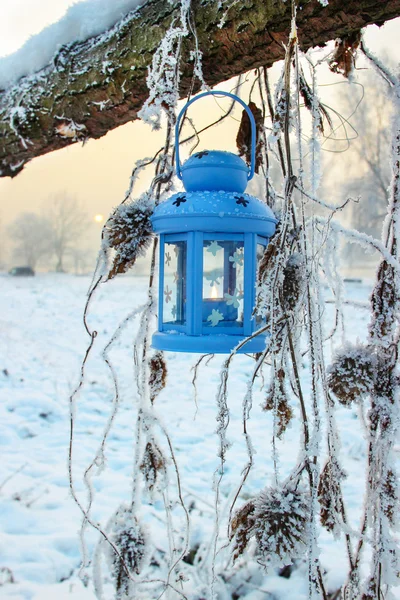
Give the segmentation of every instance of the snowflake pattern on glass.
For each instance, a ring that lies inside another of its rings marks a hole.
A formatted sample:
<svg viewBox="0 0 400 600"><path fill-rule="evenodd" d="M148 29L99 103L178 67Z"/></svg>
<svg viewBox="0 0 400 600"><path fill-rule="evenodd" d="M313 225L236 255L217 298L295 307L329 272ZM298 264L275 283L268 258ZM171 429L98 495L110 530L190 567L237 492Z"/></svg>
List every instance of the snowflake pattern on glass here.
<svg viewBox="0 0 400 600"><path fill-rule="evenodd" d="M175 272L173 278L174 276L174 283L177 283L179 279L179 275L178 272Z"/></svg>
<svg viewBox="0 0 400 600"><path fill-rule="evenodd" d="M232 295L228 293L225 293L224 296L227 306L232 305L235 307L233 308L238 308L240 304L240 300L239 291L235 289L234 293Z"/></svg>
<svg viewBox="0 0 400 600"><path fill-rule="evenodd" d="M205 274L205 276L206 280L210 282L211 287L215 285L220 285L220 281L219 280L223 275L221 269L215 269Z"/></svg>
<svg viewBox="0 0 400 600"><path fill-rule="evenodd" d="M169 290L168 285L167 285L164 291L165 298L165 302L167 303L172 300L172 290Z"/></svg>
<svg viewBox="0 0 400 600"><path fill-rule="evenodd" d="M234 252L233 256L229 256L229 261L233 263L233 268L237 268L237 266L242 266L244 261L244 255L242 250L240 249L239 249Z"/></svg>
<svg viewBox="0 0 400 600"><path fill-rule="evenodd" d="M165 262L167 266L169 266L171 262L171 256L169 252L166 252L165 257Z"/></svg>
<svg viewBox="0 0 400 600"><path fill-rule="evenodd" d="M217 241L214 240L207 248L207 252L211 253L211 254L215 257L218 251L224 249L219 245L218 245Z"/></svg>
<svg viewBox="0 0 400 600"><path fill-rule="evenodd" d="M224 319L223 315L218 310L214 309L213 309L211 314L207 317L207 321L209 321L211 322L211 326L213 327L217 326L220 321Z"/></svg>
<svg viewBox="0 0 400 600"><path fill-rule="evenodd" d="M171 309L171 314L174 320L175 318L176 320L177 310L176 305L173 305Z"/></svg>

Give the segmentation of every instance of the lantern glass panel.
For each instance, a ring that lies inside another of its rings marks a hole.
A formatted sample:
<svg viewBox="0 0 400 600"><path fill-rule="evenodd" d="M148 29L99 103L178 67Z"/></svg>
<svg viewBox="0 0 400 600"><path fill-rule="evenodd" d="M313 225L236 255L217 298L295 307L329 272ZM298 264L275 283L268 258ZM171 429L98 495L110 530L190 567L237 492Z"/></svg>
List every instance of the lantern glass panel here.
<svg viewBox="0 0 400 600"><path fill-rule="evenodd" d="M259 284L261 280L260 271L260 266L262 269L262 262L265 255L267 244L267 240L263 238L258 238L257 248L256 252L257 270L257 283ZM259 314L256 314L255 321L257 329L266 323L265 317Z"/></svg>
<svg viewBox="0 0 400 600"><path fill-rule="evenodd" d="M244 260L244 242L235 240L220 240L204 240L203 252L203 327L214 328L243 327L243 310Z"/></svg>
<svg viewBox="0 0 400 600"><path fill-rule="evenodd" d="M186 262L187 248L186 241L179 241L177 242L166 242L164 246L164 273L163 306L163 323L172 325L176 324L185 325L186 321Z"/></svg>

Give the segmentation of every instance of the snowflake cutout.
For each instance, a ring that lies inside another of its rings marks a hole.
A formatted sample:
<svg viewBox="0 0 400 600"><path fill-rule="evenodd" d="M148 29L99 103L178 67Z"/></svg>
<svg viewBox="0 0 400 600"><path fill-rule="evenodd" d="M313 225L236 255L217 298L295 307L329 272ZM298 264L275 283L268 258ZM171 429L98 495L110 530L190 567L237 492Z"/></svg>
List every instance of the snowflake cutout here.
<svg viewBox="0 0 400 600"><path fill-rule="evenodd" d="M219 278L223 276L222 275L221 269L215 269L205 274L206 281L210 281L210 286L216 285L220 285L220 283Z"/></svg>
<svg viewBox="0 0 400 600"><path fill-rule="evenodd" d="M242 195L241 197L234 197L237 198L236 204L241 205L246 208L249 203L249 200L245 199Z"/></svg>
<svg viewBox="0 0 400 600"><path fill-rule="evenodd" d="M169 252L168 251L165 255L165 261L167 266L169 266L171 262L171 256Z"/></svg>
<svg viewBox="0 0 400 600"><path fill-rule="evenodd" d="M222 247L218 245L217 241L214 240L208 247L206 252L210 252L215 258L217 251L224 249Z"/></svg>
<svg viewBox="0 0 400 600"><path fill-rule="evenodd" d="M210 153L207 151L202 151L200 152L195 154L194 156L199 159L203 158L203 157L208 155Z"/></svg>
<svg viewBox="0 0 400 600"><path fill-rule="evenodd" d="M178 256L179 252L179 246L175 245L174 246L174 250L175 256Z"/></svg>
<svg viewBox="0 0 400 600"><path fill-rule="evenodd" d="M176 206L177 207L181 206L179 205L186 202L186 198L184 194L183 196L179 196L172 204Z"/></svg>
<svg viewBox="0 0 400 600"><path fill-rule="evenodd" d="M174 283L177 283L179 279L179 275L178 272L175 272L174 275Z"/></svg>
<svg viewBox="0 0 400 600"><path fill-rule="evenodd" d="M214 327L218 325L219 321L223 320L224 319L223 315L218 311L219 310L213 309L211 314L207 317L207 321L209 321L211 322L211 326Z"/></svg>
<svg viewBox="0 0 400 600"><path fill-rule="evenodd" d="M243 253L240 248L234 252L233 256L229 256L229 261L233 263L233 268L237 268L237 266L242 266L244 261L244 257Z"/></svg>
<svg viewBox="0 0 400 600"><path fill-rule="evenodd" d="M242 286L239 286L239 289L237 293L237 296L239 300L243 299L244 295L244 290L243 292Z"/></svg>
<svg viewBox="0 0 400 600"><path fill-rule="evenodd" d="M239 302L240 298L239 291L235 289L234 293L232 295L228 293L224 293L224 297L228 306L233 305L234 309L239 307Z"/></svg>
<svg viewBox="0 0 400 600"><path fill-rule="evenodd" d="M176 319L177 311L176 305L173 305L171 309L171 313L174 320Z"/></svg>
<svg viewBox="0 0 400 600"><path fill-rule="evenodd" d="M169 290L168 285L167 285L164 291L165 298L165 302L167 303L172 300L171 295L172 297L172 290Z"/></svg>

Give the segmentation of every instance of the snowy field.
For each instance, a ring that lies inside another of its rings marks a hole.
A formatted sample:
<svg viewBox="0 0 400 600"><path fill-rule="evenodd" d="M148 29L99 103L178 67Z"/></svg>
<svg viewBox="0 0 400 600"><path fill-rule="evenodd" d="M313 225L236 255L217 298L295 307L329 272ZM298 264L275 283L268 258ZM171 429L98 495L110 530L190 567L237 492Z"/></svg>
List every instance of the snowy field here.
<svg viewBox="0 0 400 600"><path fill-rule="evenodd" d="M47 274L29 278L14 278L0 274L0 453L0 597L21 600L95 600L92 585L84 586L77 575L81 559L79 537L81 516L69 493L67 466L69 431L69 412L68 397L78 380L80 364L89 340L81 322L89 277ZM193 392L191 367L200 356L183 354L168 354L168 384L157 400L157 409L170 433L181 473L185 504L192 506L191 547L212 533L214 496L212 485L214 471L218 468L215 399L222 358L218 357L200 366L196 399ZM124 277L102 287L91 307L89 324L98 331L94 353L88 365L85 385L77 400L74 458L74 473L78 492L85 498L82 474L94 455L109 413L113 396L112 380L99 354L123 318L146 299L146 282L144 278ZM132 323L115 344L110 356L120 378L121 408L106 449L107 470L93 481L96 493L93 517L104 525L122 501L129 500L132 474L136 393L132 364L132 338L137 324ZM341 433L343 461L348 474L344 489L351 526L358 529L364 488L365 442L361 425L354 411L339 407L337 413ZM254 363L250 357L242 356L235 359L230 386L231 423L228 434L232 446L228 453L227 470L221 488L223 502L231 499L247 460L241 420L243 399L249 374ZM257 391L249 425L256 453L254 467L242 493L242 501L269 483L272 471L271 454L272 416L261 409L263 394ZM260 569L259 584L252 589L243 589L240 597L249 600L306 600L305 565L300 564L288 580L274 572L265 575ZM322 533L321 560L328 573L330 591L337 589L345 578L347 568L343 540L335 541L329 533ZM282 476L295 464L298 445L298 407L294 405L296 417L279 448ZM163 536L165 514L158 500L144 509L155 544L162 549L166 543ZM367 331L368 312L348 308L349 339L365 339ZM367 302L371 283L347 284L349 299ZM97 536L89 532L88 539L90 549L97 542Z"/></svg>

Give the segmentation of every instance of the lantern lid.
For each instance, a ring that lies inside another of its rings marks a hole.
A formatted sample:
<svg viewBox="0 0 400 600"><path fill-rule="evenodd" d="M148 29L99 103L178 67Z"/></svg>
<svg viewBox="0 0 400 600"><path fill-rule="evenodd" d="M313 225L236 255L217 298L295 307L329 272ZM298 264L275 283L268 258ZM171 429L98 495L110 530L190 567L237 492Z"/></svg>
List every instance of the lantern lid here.
<svg viewBox="0 0 400 600"><path fill-rule="evenodd" d="M157 206L151 218L155 233L173 233L193 231L241 233L249 232L267 237L271 237L274 233L277 220L271 209L265 204L255 197L245 193L221 191L204 191L183 192L175 194Z"/></svg>
<svg viewBox="0 0 400 600"><path fill-rule="evenodd" d="M247 186L249 169L245 162L238 156L231 152L216 150L204 150L193 155L183 164L181 171L182 179L186 191L194 191L207 190L209 191L218 190L244 192Z"/></svg>

